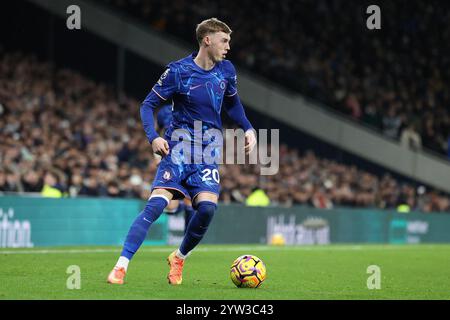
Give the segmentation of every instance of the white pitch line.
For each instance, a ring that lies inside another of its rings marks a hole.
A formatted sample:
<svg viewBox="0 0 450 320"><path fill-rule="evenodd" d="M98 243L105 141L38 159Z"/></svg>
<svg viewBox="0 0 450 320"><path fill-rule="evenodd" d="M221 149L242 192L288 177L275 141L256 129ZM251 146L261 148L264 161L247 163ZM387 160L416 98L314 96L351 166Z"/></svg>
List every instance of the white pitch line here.
<svg viewBox="0 0 450 320"><path fill-rule="evenodd" d="M199 248L195 249L195 252L231 252L238 251L243 252L248 251L329 251L343 251L366 250L387 250L400 249L413 248L413 246L403 245L400 246L396 245L392 246L388 245L384 246L367 246L353 245L345 246L322 245L318 246L285 246L281 247L269 246L239 246L226 248L222 247L212 248L214 247ZM121 251L121 247L116 249L47 249L25 250L21 249L17 250L12 249L10 250L4 250L0 251L0 254L67 254L90 253L116 253ZM173 248L147 248L141 248L140 252L169 252L173 251ZM430 245L426 245L427 248L433 248L436 246Z"/></svg>
<svg viewBox="0 0 450 320"><path fill-rule="evenodd" d="M314 247L290 246L283 247L255 246L256 247L248 246L239 246L226 248L221 247L215 248L198 248L194 250L197 252L222 252L245 251L280 251L303 250L308 251L321 249L330 250L360 250L361 246L337 247L324 247L320 246ZM0 251L0 254L60 254L83 253L100 253L121 252L120 248L115 249L51 249L21 250L6 250ZM172 252L174 248L141 248L139 252Z"/></svg>
<svg viewBox="0 0 450 320"><path fill-rule="evenodd" d="M81 253L102 253L111 252L115 252L118 250L106 249L72 249L63 250L55 249L52 249L48 250L20 250L16 251L10 250L4 251L0 251L0 254L52 254L52 253L56 254L60 254Z"/></svg>

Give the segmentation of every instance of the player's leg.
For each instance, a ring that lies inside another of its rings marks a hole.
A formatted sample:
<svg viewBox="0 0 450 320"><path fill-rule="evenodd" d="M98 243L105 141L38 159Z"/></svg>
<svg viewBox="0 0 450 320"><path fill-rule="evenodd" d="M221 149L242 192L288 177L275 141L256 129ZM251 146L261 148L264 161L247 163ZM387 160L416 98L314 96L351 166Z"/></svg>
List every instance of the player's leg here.
<svg viewBox="0 0 450 320"><path fill-rule="evenodd" d="M195 209L194 209L191 201L189 198L185 198L184 201L184 214L185 224L184 233L186 233L187 228L190 221L194 215L195 213Z"/></svg>
<svg viewBox="0 0 450 320"><path fill-rule="evenodd" d="M133 223L126 238L121 256L118 261L114 269L123 271L118 273L116 278L113 269L111 280L108 276L108 282L113 283L123 283L123 278L127 269L128 263L143 242L152 223L160 216L164 209L172 199L181 199L186 196L187 190L180 184L183 177L183 171L181 167L173 162L170 154L162 159L158 167L152 186L152 194L145 208Z"/></svg>
<svg viewBox="0 0 450 320"><path fill-rule="evenodd" d="M173 197L173 190L158 189L154 189L145 207L134 221L132 224L126 237L121 255L114 268L111 272L107 279L109 283L119 284L123 284L123 280L128 267L129 262L142 244L145 239L149 229L153 222L157 220L165 208Z"/></svg>
<svg viewBox="0 0 450 320"><path fill-rule="evenodd" d="M208 192L200 192L194 199L195 206L197 210L196 214L193 216L188 225L181 245L179 251L181 257L186 257L197 245L201 240L205 234L214 216L216 209L217 209L218 195L214 193Z"/></svg>
<svg viewBox="0 0 450 320"><path fill-rule="evenodd" d="M182 283L182 272L185 260L188 255L202 239L205 234L217 208L218 195L210 192L201 192L194 198L195 206L197 210L190 221L186 230L181 246L168 257L168 261L170 268L168 279L170 284L174 285L178 285Z"/></svg>
<svg viewBox="0 0 450 320"><path fill-rule="evenodd" d="M180 248L174 251L168 258L170 269L168 277L169 283L177 285L182 283L182 271L185 259L187 256L202 239L214 215L217 205L218 197L220 190L220 178L217 164L199 164L186 167L184 171L186 179L182 179L182 185L189 194L193 202L196 212L192 217L189 222Z"/></svg>
<svg viewBox="0 0 450 320"><path fill-rule="evenodd" d="M150 227L159 217L165 208L169 203L173 197L173 191L162 189L154 189L145 207L138 217L134 221L126 238L123 250L122 255L130 260L136 252L144 240Z"/></svg>
<svg viewBox="0 0 450 320"><path fill-rule="evenodd" d="M169 204L164 210L164 212L170 215L172 215L176 214L182 210L180 210L181 204L179 200L171 200Z"/></svg>

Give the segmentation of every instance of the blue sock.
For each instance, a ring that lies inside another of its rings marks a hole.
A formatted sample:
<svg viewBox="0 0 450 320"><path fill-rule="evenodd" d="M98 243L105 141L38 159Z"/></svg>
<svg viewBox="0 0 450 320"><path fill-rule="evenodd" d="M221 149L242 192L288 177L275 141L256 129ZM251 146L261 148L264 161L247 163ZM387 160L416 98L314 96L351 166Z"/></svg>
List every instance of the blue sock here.
<svg viewBox="0 0 450 320"><path fill-rule="evenodd" d="M169 204L165 198L158 196L154 196L149 199L143 211L139 215L134 221L130 228L125 241L123 249L121 255L129 259L130 260L139 248L143 242L152 223L157 220L165 208Z"/></svg>
<svg viewBox="0 0 450 320"><path fill-rule="evenodd" d="M214 215L217 206L215 203L208 201L203 201L198 204L197 213L193 216L188 225L186 232L179 250L184 255L188 254L200 241L203 237L206 232L211 221Z"/></svg>
<svg viewBox="0 0 450 320"><path fill-rule="evenodd" d="M195 210L191 207L193 206L187 206L186 204L184 211L185 225L184 232L185 234L187 229L190 221L195 213Z"/></svg>

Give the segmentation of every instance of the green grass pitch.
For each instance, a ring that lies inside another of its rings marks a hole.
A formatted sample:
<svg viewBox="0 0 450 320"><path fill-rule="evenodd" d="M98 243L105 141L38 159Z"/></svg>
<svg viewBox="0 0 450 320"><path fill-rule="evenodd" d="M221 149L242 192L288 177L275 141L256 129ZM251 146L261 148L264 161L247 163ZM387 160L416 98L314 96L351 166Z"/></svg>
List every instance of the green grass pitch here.
<svg viewBox="0 0 450 320"><path fill-rule="evenodd" d="M0 248L0 299L166 299L252 300L281 299L293 300L316 299L450 299L450 245L339 245L317 246L286 246L282 247L239 245L200 245L186 261L182 285L175 287L168 285L166 278L168 270L166 258L174 248L169 246L144 246L135 256L129 267L125 285L107 285L106 277L118 258L121 248L117 247L71 247L19 249ZM254 289L235 288L229 277L230 266L234 259L243 254L253 254L262 259L267 267L267 278L260 288ZM381 273L381 288L369 290L366 285L371 274L366 271L370 265L379 266ZM70 265L77 265L80 269L81 289L67 289L67 279L72 275L66 272Z"/></svg>

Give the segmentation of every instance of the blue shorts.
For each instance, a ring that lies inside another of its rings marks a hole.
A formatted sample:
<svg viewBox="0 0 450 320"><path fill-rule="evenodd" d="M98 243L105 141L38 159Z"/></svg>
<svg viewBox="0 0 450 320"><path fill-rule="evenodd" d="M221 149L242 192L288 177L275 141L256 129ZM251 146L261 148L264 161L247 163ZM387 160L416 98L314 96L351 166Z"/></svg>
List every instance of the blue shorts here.
<svg viewBox="0 0 450 320"><path fill-rule="evenodd" d="M152 185L152 191L159 188L164 189L175 190L174 199L183 199L183 197L187 197L193 199L201 192L206 192L213 193L219 196L220 190L220 179L219 175L218 164L177 164L173 162L171 153L162 159L158 167L154 181Z"/></svg>

